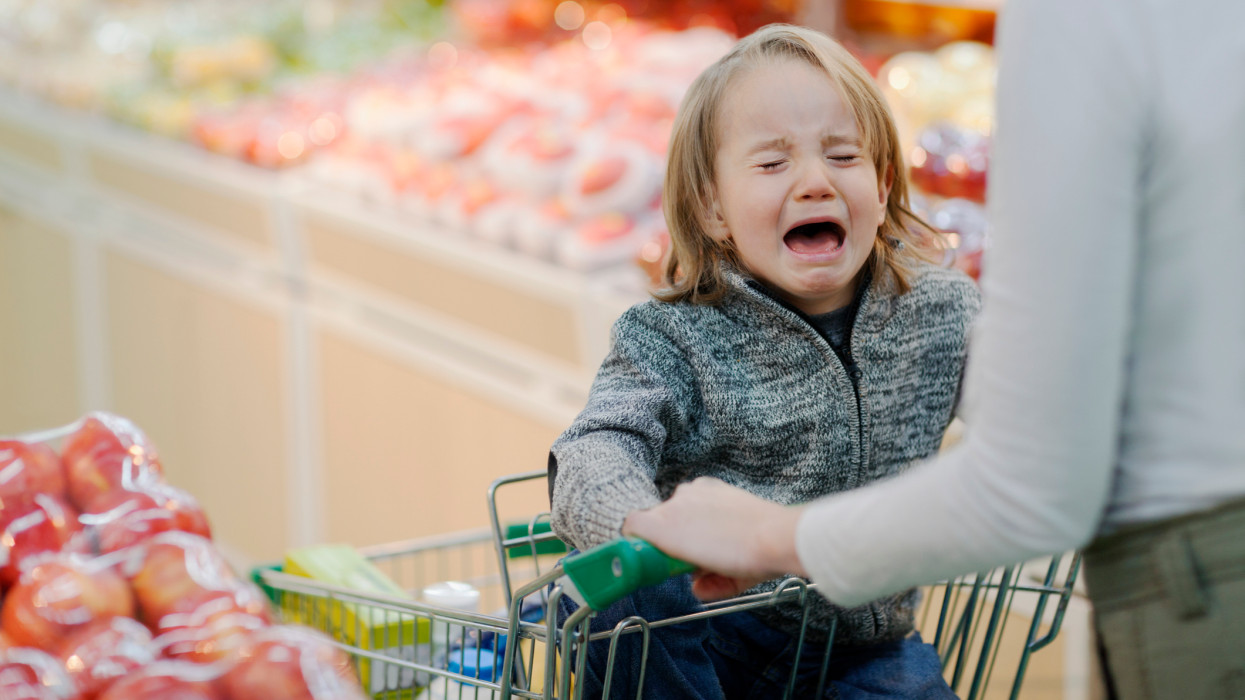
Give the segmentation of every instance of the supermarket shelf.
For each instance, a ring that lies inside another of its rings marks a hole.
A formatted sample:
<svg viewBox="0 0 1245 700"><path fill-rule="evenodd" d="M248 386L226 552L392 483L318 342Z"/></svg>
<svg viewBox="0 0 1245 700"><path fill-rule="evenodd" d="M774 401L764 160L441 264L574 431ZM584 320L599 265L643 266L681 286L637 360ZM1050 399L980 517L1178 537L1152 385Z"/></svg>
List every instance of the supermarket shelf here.
<svg viewBox="0 0 1245 700"><path fill-rule="evenodd" d="M630 292L606 276L593 277L573 272L428 225L413 225L398 214L317 188L308 188L294 198L298 229L302 234L312 284L329 280L352 280L359 289L368 289L449 321L489 332L507 357L513 356L511 347L533 350L576 373L595 368L604 354L601 329L593 324L593 318L614 308L621 309L640 300L639 284L633 282Z"/></svg>
<svg viewBox="0 0 1245 700"><path fill-rule="evenodd" d="M607 348L609 325L619 312L644 297L638 271L614 271L605 275L578 273L421 222L414 223L399 210L370 205L357 197L333 191L296 172L270 172L85 114L71 113L12 92L0 91L0 163L13 179L41 180L41 187L11 187L7 200L38 196L37 214L71 225L76 221L124 221L110 228L115 235L142 238L153 247L181 246L189 256L227 258L246 275L282 280L296 295L313 286L351 295L361 304L383 295L406 304L420 318L439 317L448 334L476 328L487 335L463 337L476 347L496 348L493 354L507 362L533 360L546 375L548 360L577 383L600 362Z"/></svg>
<svg viewBox="0 0 1245 700"><path fill-rule="evenodd" d="M0 90L0 159L8 165L37 169L61 177L59 190L73 190L83 196L93 196L113 207L124 206L172 217L178 225L184 224L226 239L241 242L261 250L276 251L279 243L273 208L280 205L286 174L268 172L223 158L194 147L116 124L95 115L67 112L10 91Z"/></svg>

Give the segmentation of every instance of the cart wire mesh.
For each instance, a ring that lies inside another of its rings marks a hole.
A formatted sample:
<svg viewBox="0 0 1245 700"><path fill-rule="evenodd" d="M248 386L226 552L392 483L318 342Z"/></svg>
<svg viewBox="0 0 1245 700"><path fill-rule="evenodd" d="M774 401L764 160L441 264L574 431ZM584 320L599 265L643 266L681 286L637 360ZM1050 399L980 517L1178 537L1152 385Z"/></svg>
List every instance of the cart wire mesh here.
<svg viewBox="0 0 1245 700"><path fill-rule="evenodd" d="M376 700L416 700L423 688L434 682L458 683L462 698L535 698L570 700L583 694L573 681L584 672L586 644L605 644L610 650L604 679L607 693L615 675L614 652L624 635L638 635L645 650L653 632L665 626L779 604L802 603L816 594L816 586L799 579L787 579L776 590L708 604L695 614L660 620L625 619L610 631L588 633L592 611L584 606L561 622L555 612L564 590L556 583L562 572L559 561L567 551L551 530L547 512L518 523L503 523L498 514L498 494L509 485L546 477L541 470L498 479L488 489L489 528L404 541L360 549L361 555L401 589L403 595L382 595L284 573L280 564L256 567L253 578L265 589L282 621L303 623L326 633L352 655L363 686ZM1080 554L973 574L926 588L916 621L918 630L939 652L947 682L961 698L1017 697L1032 654L1046 646L1059 634L1079 569ZM479 612L449 609L421 601L422 588L443 581L465 581L480 592ZM824 645L817 695L822 694L833 647L832 641ZM796 642L796 659L805 650L804 625ZM793 662L786 697L795 693L795 666ZM637 686L642 687L645 668L642 662ZM1021 643L1014 643L1016 627L1023 633Z"/></svg>

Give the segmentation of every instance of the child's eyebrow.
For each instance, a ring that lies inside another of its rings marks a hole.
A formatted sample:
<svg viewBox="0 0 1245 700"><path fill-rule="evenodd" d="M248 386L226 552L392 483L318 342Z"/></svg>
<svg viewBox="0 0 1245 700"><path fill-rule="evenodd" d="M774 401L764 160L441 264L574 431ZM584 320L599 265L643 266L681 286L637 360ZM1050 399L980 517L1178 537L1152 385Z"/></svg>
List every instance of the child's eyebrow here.
<svg viewBox="0 0 1245 700"><path fill-rule="evenodd" d="M836 134L832 134L823 137L822 142L823 147L841 146L846 145L859 147L862 141L856 136Z"/></svg>
<svg viewBox="0 0 1245 700"><path fill-rule="evenodd" d="M790 149L790 141L786 136L769 139L755 144L746 152L749 156L768 151L785 151ZM822 137L822 147L827 148L839 146L847 146L860 147L862 142L859 138L853 135L837 134L830 134Z"/></svg>
<svg viewBox="0 0 1245 700"><path fill-rule="evenodd" d="M784 151L789 149L790 141L785 137L779 137L754 144L747 152L747 155L752 155L763 152L770 151Z"/></svg>

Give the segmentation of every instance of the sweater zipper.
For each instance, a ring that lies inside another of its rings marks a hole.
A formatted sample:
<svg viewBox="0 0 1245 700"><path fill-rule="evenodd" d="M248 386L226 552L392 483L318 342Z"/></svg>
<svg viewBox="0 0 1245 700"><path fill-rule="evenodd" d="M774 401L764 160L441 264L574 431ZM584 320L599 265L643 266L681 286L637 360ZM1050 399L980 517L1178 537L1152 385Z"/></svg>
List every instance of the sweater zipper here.
<svg viewBox="0 0 1245 700"><path fill-rule="evenodd" d="M839 362L846 372L853 390L856 405L857 425L857 440L860 462L853 475L854 479L848 488L854 488L860 484L859 476L866 468L868 455L865 437L863 403L860 383L863 373L855 362L851 352L852 340L858 318L854 319L844 352L840 354L806 314L788 303L769 294L759 284L749 283L753 288L780 307L794 315L818 336Z"/></svg>
<svg viewBox="0 0 1245 700"><path fill-rule="evenodd" d="M859 461L858 468L850 472L849 490L860 485L860 476L866 469L868 454L865 433L863 403L860 383L863 373L858 366L851 352L851 333L842 355L808 318L797 310L800 317L826 344L844 369L848 377L853 390L857 421L856 437L859 454Z"/></svg>
<svg viewBox="0 0 1245 700"><path fill-rule="evenodd" d="M866 469L867 453L867 446L865 440L863 405L860 383L862 373L851 354L851 339L849 334L848 342L844 352L844 356L839 358L847 373L852 386L856 404L857 420L857 438L859 447L860 461L859 469L852 473L853 482L849 485L853 488L859 485L859 475Z"/></svg>

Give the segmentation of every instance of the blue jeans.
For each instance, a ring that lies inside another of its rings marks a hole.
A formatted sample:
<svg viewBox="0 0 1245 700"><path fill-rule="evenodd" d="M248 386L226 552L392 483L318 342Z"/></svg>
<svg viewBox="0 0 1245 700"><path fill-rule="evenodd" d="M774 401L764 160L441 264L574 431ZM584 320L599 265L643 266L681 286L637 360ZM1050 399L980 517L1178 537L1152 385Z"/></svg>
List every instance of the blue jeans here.
<svg viewBox="0 0 1245 700"><path fill-rule="evenodd" d="M797 640L787 633L771 628L749 612L738 612L652 630L644 680L644 698L685 698L690 700L779 699L787 687ZM823 698L844 700L921 699L954 700L955 696L942 678L940 661L933 648L914 634L902 640L863 647L837 647L832 649ZM638 616L652 622L704 609L691 592L690 577L685 575L639 591L597 614L590 626L591 632L608 631L626 617ZM639 633L619 636L609 698L636 698L642 657L642 637ZM609 650L609 639L589 643L585 674L576 678L587 699L601 697ZM826 647L806 640L798 665L794 698L810 698L816 687ZM563 597L558 613L560 623L577 608L576 603Z"/></svg>

